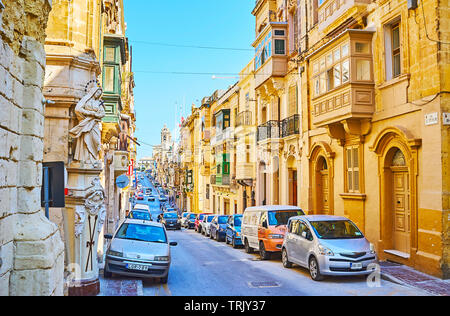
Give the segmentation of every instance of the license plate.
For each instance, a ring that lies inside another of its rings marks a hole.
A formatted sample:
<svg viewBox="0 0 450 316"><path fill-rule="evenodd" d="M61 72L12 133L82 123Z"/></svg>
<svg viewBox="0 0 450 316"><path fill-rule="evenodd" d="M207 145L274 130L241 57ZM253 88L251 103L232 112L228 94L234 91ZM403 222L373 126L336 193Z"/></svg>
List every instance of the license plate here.
<svg viewBox="0 0 450 316"><path fill-rule="evenodd" d="M144 265L134 264L127 264L127 269L132 270L144 271L148 271L148 269L149 267Z"/></svg>
<svg viewBox="0 0 450 316"><path fill-rule="evenodd" d="M351 269L354 270L361 270L363 268L362 263L351 263L350 266Z"/></svg>

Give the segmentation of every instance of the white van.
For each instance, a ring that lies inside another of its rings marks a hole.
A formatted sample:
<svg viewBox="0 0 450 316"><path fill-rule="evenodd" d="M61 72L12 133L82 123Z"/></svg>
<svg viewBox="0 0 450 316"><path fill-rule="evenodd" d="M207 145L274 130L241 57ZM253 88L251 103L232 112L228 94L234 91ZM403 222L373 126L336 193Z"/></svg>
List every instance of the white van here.
<svg viewBox="0 0 450 316"><path fill-rule="evenodd" d="M250 207L245 210L243 216L241 228L241 236L246 252L249 253L253 252L253 249L259 251L261 259L266 260L270 258L272 253L280 252L282 247L284 236L286 232L286 228L289 218L296 216L306 215L301 208L294 206L280 206L268 206Z"/></svg>

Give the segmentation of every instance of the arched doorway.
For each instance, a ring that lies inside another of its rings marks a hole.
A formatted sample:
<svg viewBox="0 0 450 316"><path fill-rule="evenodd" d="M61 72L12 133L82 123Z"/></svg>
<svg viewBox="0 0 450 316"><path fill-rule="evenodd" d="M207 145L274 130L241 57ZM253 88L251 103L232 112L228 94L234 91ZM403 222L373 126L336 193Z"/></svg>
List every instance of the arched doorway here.
<svg viewBox="0 0 450 316"><path fill-rule="evenodd" d="M327 161L324 156L319 156L316 163L316 169L315 175L316 181L316 214L322 214L326 215L330 214L330 203L329 198L330 194L329 190L330 186L329 181L329 169Z"/></svg>
<svg viewBox="0 0 450 316"><path fill-rule="evenodd" d="M287 163L288 167L288 177L289 199L289 205L296 206L298 205L298 193L297 172L297 168L295 162L295 157L291 155L288 159Z"/></svg>
<svg viewBox="0 0 450 316"><path fill-rule="evenodd" d="M392 237L392 248L394 250L409 254L410 253L411 229L410 176L409 170L406 162L405 155L398 147L391 148L386 157L386 164L388 168L385 169L387 173L385 180L388 193L388 204L390 201L390 217Z"/></svg>

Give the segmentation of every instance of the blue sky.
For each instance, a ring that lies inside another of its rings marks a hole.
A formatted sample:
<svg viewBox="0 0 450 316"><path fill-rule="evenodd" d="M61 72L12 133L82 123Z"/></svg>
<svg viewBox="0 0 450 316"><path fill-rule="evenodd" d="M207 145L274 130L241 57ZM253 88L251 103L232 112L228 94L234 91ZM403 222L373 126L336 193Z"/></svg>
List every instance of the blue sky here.
<svg viewBox="0 0 450 316"><path fill-rule="evenodd" d="M254 56L251 44L254 39L254 18L251 13L256 0L174 0L170 1L148 0L124 0L125 18L127 25L127 35L133 50L133 68L136 83L135 94L135 107L137 115L137 131L135 135L142 142L155 145L160 143L160 130L165 124L173 131L178 124L177 119L181 116L182 104L185 103L184 116L187 116L193 103L199 105L201 99L212 94L216 89L225 89L238 79L225 76L227 78L212 79L212 75L182 75L154 73L153 72L239 73ZM201 46L244 49L249 50L217 50L153 45L159 43L189 46ZM138 159L152 154L152 147L142 144L138 149Z"/></svg>

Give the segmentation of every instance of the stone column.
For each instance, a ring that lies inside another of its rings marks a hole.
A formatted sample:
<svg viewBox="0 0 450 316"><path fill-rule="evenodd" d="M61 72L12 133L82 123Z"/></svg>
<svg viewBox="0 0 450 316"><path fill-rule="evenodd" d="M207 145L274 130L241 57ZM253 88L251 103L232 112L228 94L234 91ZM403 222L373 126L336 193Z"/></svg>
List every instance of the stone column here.
<svg viewBox="0 0 450 316"><path fill-rule="evenodd" d="M99 284L97 252L97 247L99 234L103 227L106 211L104 205L104 191L100 183L99 175L102 170L99 168L87 168L72 163L68 169L69 173L68 185L70 194L66 199L66 207L64 211L65 223L64 229L67 236L72 236L72 238L66 238L66 248L69 253L67 267L72 274L69 278L69 296L88 296L97 295L100 289Z"/></svg>

